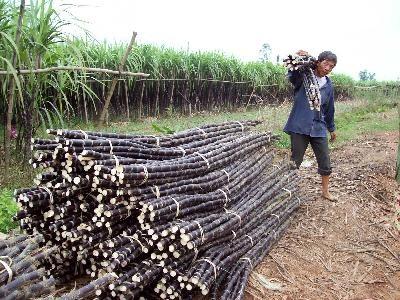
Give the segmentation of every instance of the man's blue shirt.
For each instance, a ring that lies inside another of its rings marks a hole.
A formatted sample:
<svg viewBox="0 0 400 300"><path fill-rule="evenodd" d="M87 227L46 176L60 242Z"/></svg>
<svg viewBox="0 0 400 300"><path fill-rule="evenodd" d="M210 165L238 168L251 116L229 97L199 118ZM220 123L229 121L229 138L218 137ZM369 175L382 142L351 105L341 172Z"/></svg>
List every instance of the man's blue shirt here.
<svg viewBox="0 0 400 300"><path fill-rule="evenodd" d="M334 95L333 86L331 81L327 76L327 83L320 89L321 97L321 110L319 111L311 110L303 83L303 75L297 71L288 71L288 80L294 85L294 101L292 109L287 122L283 130L288 134L293 133L308 135L312 137L326 137L327 131L331 132L335 131L334 116Z"/></svg>

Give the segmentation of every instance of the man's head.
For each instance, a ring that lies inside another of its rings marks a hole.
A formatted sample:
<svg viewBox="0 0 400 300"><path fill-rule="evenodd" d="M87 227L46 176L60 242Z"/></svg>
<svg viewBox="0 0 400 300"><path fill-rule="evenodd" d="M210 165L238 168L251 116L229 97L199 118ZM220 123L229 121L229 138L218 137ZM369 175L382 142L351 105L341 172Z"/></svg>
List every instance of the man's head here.
<svg viewBox="0 0 400 300"><path fill-rule="evenodd" d="M337 56L333 53L330 51L323 51L318 55L318 59L316 67L316 72L319 77L322 77L328 75L333 69L336 66L337 62Z"/></svg>

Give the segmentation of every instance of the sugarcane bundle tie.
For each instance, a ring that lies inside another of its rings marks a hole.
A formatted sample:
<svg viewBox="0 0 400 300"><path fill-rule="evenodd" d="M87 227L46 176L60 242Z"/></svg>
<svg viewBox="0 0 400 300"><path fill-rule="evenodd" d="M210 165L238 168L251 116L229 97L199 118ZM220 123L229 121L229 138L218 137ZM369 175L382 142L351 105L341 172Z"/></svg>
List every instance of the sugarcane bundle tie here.
<svg viewBox="0 0 400 300"><path fill-rule="evenodd" d="M107 229L110 237L112 234L112 228L111 227L107 227Z"/></svg>
<svg viewBox="0 0 400 300"><path fill-rule="evenodd" d="M301 200L297 195L296 198L298 200L298 204L301 205Z"/></svg>
<svg viewBox="0 0 400 300"><path fill-rule="evenodd" d="M217 190L220 191L221 191L225 197L224 205L225 207L228 202L228 198L227 194L224 190L220 189Z"/></svg>
<svg viewBox="0 0 400 300"><path fill-rule="evenodd" d="M209 162L206 157L202 154L198 152L195 152L193 153L198 155L206 162L208 170L210 167L210 166Z"/></svg>
<svg viewBox="0 0 400 300"><path fill-rule="evenodd" d="M200 232L201 240L201 244L205 243L204 242L204 232L202 227L198 221L196 220L193 221L198 225Z"/></svg>
<svg viewBox="0 0 400 300"><path fill-rule="evenodd" d="M135 241L141 246L142 252L145 252L146 248L140 241L139 239L133 236L125 235L123 236L127 238L132 242Z"/></svg>
<svg viewBox="0 0 400 300"><path fill-rule="evenodd" d="M233 235L232 241L233 240L235 239L237 235L235 231L233 230L231 230L231 231Z"/></svg>
<svg viewBox="0 0 400 300"><path fill-rule="evenodd" d="M110 152L109 152L112 156L113 152L113 148L112 141L108 139L106 140L109 142L110 148Z"/></svg>
<svg viewBox="0 0 400 300"><path fill-rule="evenodd" d="M157 199L160 198L160 190L158 186L156 185L154 185L153 188L151 188L152 191L154 195L155 195Z"/></svg>
<svg viewBox="0 0 400 300"><path fill-rule="evenodd" d="M183 154L182 157L185 157L186 156L186 152L184 148L180 146L176 147L181 150Z"/></svg>
<svg viewBox="0 0 400 300"><path fill-rule="evenodd" d="M243 260L247 261L250 265L251 268L253 268L253 265L250 258L246 257L242 257L240 258L239 259L239 260Z"/></svg>
<svg viewBox="0 0 400 300"><path fill-rule="evenodd" d="M177 206L176 211L175 217L177 218L179 215L180 211L180 207L179 203L174 197L170 196L171 199L175 202L176 206Z"/></svg>
<svg viewBox="0 0 400 300"><path fill-rule="evenodd" d="M131 212L132 208L133 207L129 206L127 208L127 217L125 218L129 218L131 216Z"/></svg>
<svg viewBox="0 0 400 300"><path fill-rule="evenodd" d="M145 177L141 183L138 185L142 185L147 182L149 175L147 168L145 165L142 165L144 170L143 169L145 176Z"/></svg>
<svg viewBox="0 0 400 300"><path fill-rule="evenodd" d="M241 127L242 132L244 132L244 126L241 122L237 121L234 122L238 123Z"/></svg>
<svg viewBox="0 0 400 300"><path fill-rule="evenodd" d="M80 132L84 135L84 139L87 140L88 139L88 135L85 131L81 130L77 130Z"/></svg>
<svg viewBox="0 0 400 300"><path fill-rule="evenodd" d="M279 215L273 213L270 215L276 217L278 222L279 222L280 218Z"/></svg>
<svg viewBox="0 0 400 300"><path fill-rule="evenodd" d="M154 136L154 137L156 140L156 146L159 147L160 147L160 138L158 136Z"/></svg>
<svg viewBox="0 0 400 300"><path fill-rule="evenodd" d="M285 188L283 188L281 189L289 193L289 200L291 198L292 194L292 193L289 189Z"/></svg>
<svg viewBox="0 0 400 300"><path fill-rule="evenodd" d="M238 217L239 221L239 226L241 226L242 220L240 216L240 215L235 212L231 210L229 210L225 208L224 209L225 213L230 214L232 214Z"/></svg>
<svg viewBox="0 0 400 300"><path fill-rule="evenodd" d="M119 164L119 160L116 155L113 155L113 159L115 160L115 167L117 167L121 164Z"/></svg>
<svg viewBox="0 0 400 300"><path fill-rule="evenodd" d="M215 264L210 260L207 258L202 258L197 261L205 261L209 263L213 268L214 272L214 278L216 281L217 277L217 268Z"/></svg>
<svg viewBox="0 0 400 300"><path fill-rule="evenodd" d="M6 256L0 256L0 262L4 267L5 269L0 272L1 274L3 271L7 271L8 275L8 278L7 283L10 283L12 280L13 276L13 272L10 266L11 266L13 261L12 260L10 257ZM7 263L3 260L8 260L9 262Z"/></svg>
<svg viewBox="0 0 400 300"><path fill-rule="evenodd" d="M274 233L274 238L276 241L277 237L277 234L275 230L276 229L272 229L272 230Z"/></svg>
<svg viewBox="0 0 400 300"><path fill-rule="evenodd" d="M253 240L251 236L247 234L245 236L249 238L252 246L254 246Z"/></svg>
<svg viewBox="0 0 400 300"><path fill-rule="evenodd" d="M50 199L50 203L54 203L54 199L53 194L50 190L50 189L45 186L41 186L41 188L45 190L49 195Z"/></svg>
<svg viewBox="0 0 400 300"><path fill-rule="evenodd" d="M207 138L207 133L202 129L198 127L195 128L197 129L203 134L204 138Z"/></svg>
<svg viewBox="0 0 400 300"><path fill-rule="evenodd" d="M222 169L222 173L223 172L227 175L228 183L230 182L230 176L228 172L224 169Z"/></svg>
<svg viewBox="0 0 400 300"><path fill-rule="evenodd" d="M192 265L197 259L199 251L195 245L193 249L194 253L194 256L191 263Z"/></svg>

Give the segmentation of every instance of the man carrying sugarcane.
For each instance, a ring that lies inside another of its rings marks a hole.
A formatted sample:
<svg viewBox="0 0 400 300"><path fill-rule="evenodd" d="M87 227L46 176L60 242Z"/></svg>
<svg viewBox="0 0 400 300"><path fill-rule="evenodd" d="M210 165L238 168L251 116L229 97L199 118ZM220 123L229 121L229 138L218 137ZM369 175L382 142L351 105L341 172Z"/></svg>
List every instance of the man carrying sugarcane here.
<svg viewBox="0 0 400 300"><path fill-rule="evenodd" d="M330 132L330 142L335 142L336 136L334 118L334 90L331 80L327 76L337 64L337 56L333 53L329 51L325 51L319 54L318 59L313 61L309 53L303 50L300 50L296 53L297 57L291 61L289 65L288 78L294 87L294 101L292 109L287 122L283 130L290 135L291 143L291 158L299 169L302 162L306 149L310 143L318 164L318 172L322 178L322 197L331 201L337 201L336 197L332 196L329 191L329 178L332 171L330 160L328 144L327 132ZM295 63L297 58L301 58L297 61L307 61L311 58L312 63Z"/></svg>

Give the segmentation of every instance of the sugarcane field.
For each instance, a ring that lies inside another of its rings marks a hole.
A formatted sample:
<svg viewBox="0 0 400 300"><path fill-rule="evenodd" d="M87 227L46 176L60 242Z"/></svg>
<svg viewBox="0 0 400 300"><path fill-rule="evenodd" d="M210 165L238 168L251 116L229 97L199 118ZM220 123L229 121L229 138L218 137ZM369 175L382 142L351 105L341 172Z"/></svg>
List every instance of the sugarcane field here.
<svg viewBox="0 0 400 300"><path fill-rule="evenodd" d="M94 299L293 300L301 299L400 300L400 74L396 58L400 50L396 37L400 32L400 3L394 0L367 3L338 0L330 6L315 0L306 0L301 5L291 0L234 2L205 0L201 3L151 0L147 1L57 0L0 0L0 128L0 299L15 300L31 299L62 300Z"/></svg>

